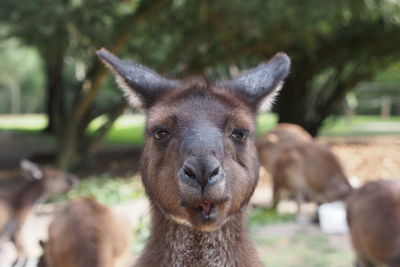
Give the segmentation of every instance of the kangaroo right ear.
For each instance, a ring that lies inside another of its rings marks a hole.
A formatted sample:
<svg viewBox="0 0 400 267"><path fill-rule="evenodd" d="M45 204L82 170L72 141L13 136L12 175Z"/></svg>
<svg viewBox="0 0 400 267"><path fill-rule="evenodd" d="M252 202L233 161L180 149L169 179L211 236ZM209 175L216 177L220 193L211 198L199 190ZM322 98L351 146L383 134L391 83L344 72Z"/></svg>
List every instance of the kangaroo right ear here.
<svg viewBox="0 0 400 267"><path fill-rule="evenodd" d="M270 106L271 106L283 83L284 78L288 75L291 63L290 59L286 54L281 52L276 54L275 56L266 63L247 71L238 77L232 80L219 82L217 85L230 90L234 92L255 110L269 110Z"/></svg>
<svg viewBox="0 0 400 267"><path fill-rule="evenodd" d="M99 57L114 74L119 85L122 89L129 102L133 106L138 106L138 104L142 106L146 109L150 107L159 97L171 90L180 86L180 82L175 80L171 80L163 77L152 70L144 66L130 62L122 60L115 56L104 48L102 48L96 52Z"/></svg>
<svg viewBox="0 0 400 267"><path fill-rule="evenodd" d="M26 159L22 159L20 162L21 169L26 173L29 178L33 177L33 178L38 180L43 178L43 173L40 167L36 164Z"/></svg>

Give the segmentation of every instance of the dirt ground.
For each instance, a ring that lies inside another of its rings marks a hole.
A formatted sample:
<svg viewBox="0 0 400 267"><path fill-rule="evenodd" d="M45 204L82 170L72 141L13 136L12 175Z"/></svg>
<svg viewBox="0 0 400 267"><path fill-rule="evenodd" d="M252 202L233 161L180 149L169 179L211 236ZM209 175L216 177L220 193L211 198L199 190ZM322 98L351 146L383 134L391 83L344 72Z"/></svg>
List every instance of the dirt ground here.
<svg viewBox="0 0 400 267"><path fill-rule="evenodd" d="M392 178L400 178L400 136L388 136L384 137L367 137L339 138L329 137L321 138L331 144L333 151L337 154L349 177L358 177L363 182L383 178L387 179Z"/></svg>

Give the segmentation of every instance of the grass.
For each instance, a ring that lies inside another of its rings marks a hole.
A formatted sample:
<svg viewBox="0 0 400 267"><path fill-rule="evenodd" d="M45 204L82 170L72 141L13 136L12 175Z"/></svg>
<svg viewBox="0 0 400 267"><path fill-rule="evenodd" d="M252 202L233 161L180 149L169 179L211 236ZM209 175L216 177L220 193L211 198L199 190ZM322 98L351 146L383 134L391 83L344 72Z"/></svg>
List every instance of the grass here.
<svg viewBox="0 0 400 267"><path fill-rule="evenodd" d="M276 125L277 121L277 116L274 114L260 114L257 118L257 135L259 136L271 129Z"/></svg>
<svg viewBox="0 0 400 267"><path fill-rule="evenodd" d="M253 208L249 215L249 223L250 227L256 227L261 226L267 224L274 224L286 222L291 221L293 221L295 218L294 214L286 213L280 213L275 209L268 209L256 207L257 208Z"/></svg>
<svg viewBox="0 0 400 267"><path fill-rule="evenodd" d="M387 118L383 119L379 116L365 116L357 115L351 118L341 117L328 119L326 125L321 132L322 135L333 136L358 136L381 135L396 135L400 134L400 116L394 116Z"/></svg>
<svg viewBox="0 0 400 267"><path fill-rule="evenodd" d="M143 136L144 128L144 116L141 114L132 114L130 115L123 115L114 123L113 127L107 134L105 141L106 144L129 144L139 146L143 145L144 140ZM92 122L89 128L89 131L94 131L102 122L103 118L99 118Z"/></svg>
<svg viewBox="0 0 400 267"><path fill-rule="evenodd" d="M11 114L9 115L4 115L0 116L0 129L5 130L20 131L35 132L40 131L46 126L47 120L44 114L19 114L15 115Z"/></svg>

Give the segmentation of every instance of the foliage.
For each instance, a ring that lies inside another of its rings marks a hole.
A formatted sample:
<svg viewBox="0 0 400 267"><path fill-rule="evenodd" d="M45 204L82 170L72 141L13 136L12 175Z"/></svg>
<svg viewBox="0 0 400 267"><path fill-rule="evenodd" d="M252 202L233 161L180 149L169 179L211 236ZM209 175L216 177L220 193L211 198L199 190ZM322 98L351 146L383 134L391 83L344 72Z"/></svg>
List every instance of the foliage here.
<svg viewBox="0 0 400 267"><path fill-rule="evenodd" d="M11 36L16 37L26 44L35 48L39 53L43 62L43 71L46 76L46 101L45 105L49 120L47 131L55 135L59 154L59 166L64 169L72 169L78 167L81 162L98 148L99 143L118 116L124 110L125 102L121 102L122 96L114 91L100 90L106 73L94 54L94 47L106 46L115 51L120 50L127 41L127 36L136 25L145 19L147 12L157 8L161 1L156 0L112 2L102 0L84 1L47 1L45 9L42 2L34 2L24 3L16 1L6 0L1 2L0 9L0 21L2 28L2 37L6 38ZM94 133L85 130L95 118L104 114L109 119ZM104 100L99 103L96 96Z"/></svg>
<svg viewBox="0 0 400 267"><path fill-rule="evenodd" d="M0 44L0 113L32 113L43 112L42 100L44 97L43 87L44 81L44 76L40 67L41 63L37 51L31 48L22 46L21 44L16 38L1 41Z"/></svg>
<svg viewBox="0 0 400 267"><path fill-rule="evenodd" d="M388 68L383 71L378 73L374 79L374 81L379 82L400 82L400 62L395 62L395 63L390 65Z"/></svg>
<svg viewBox="0 0 400 267"><path fill-rule="evenodd" d="M283 0L228 1L148 0L109 1L101 0L45 1L46 9L40 1L25 2L10 0L2 0L0 7L0 38L14 37L37 50L43 63L42 68L46 78L46 110L49 117L48 131L56 137L59 154L59 165L66 169L75 168L96 150L113 123L126 108L126 104L110 79L106 79L106 71L101 65L94 54L95 48L104 46L120 55L154 67L157 71L175 76L194 75L205 72L209 78L219 77L226 78L269 58L278 51L283 50L291 56L293 63L292 71L278 100L276 109L280 122L293 122L301 125L315 135L323 125L327 117L338 112L342 105L345 95L361 81L371 79L376 73L398 60L400 39L400 5L398 1L382 0L347 0L327 1L305 0L301 1ZM101 115L104 119L94 132L88 130L92 122Z"/></svg>

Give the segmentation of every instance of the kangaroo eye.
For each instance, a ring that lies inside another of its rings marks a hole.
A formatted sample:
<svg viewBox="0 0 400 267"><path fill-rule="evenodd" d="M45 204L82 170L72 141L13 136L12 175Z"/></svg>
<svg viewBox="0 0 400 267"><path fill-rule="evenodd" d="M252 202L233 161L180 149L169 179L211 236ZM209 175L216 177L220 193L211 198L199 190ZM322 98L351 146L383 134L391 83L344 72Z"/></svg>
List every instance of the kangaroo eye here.
<svg viewBox="0 0 400 267"><path fill-rule="evenodd" d="M154 139L159 140L157 141L163 140L169 137L169 132L167 130L163 129L159 129L155 131L153 135Z"/></svg>
<svg viewBox="0 0 400 267"><path fill-rule="evenodd" d="M246 139L248 135L248 132L246 130L242 129L236 129L232 132L231 137L231 138L237 141L244 142Z"/></svg>

